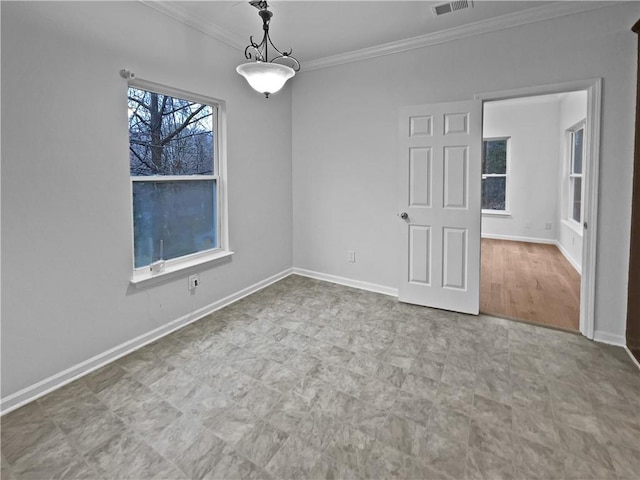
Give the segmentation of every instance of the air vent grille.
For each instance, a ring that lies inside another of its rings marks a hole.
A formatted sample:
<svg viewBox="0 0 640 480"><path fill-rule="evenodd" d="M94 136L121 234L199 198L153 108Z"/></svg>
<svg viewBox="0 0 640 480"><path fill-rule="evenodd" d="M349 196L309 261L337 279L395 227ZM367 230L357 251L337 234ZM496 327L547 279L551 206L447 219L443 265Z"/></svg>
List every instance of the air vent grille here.
<svg viewBox="0 0 640 480"><path fill-rule="evenodd" d="M459 10L469 8L473 6L472 2L467 0L462 0L460 1L455 1L436 5L432 6L432 10L436 16L442 15L448 13Z"/></svg>

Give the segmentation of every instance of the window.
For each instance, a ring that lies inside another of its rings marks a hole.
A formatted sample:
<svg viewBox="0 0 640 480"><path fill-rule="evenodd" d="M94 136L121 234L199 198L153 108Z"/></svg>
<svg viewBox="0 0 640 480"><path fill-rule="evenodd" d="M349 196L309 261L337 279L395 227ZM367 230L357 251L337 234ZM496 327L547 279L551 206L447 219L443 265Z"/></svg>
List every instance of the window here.
<svg viewBox="0 0 640 480"><path fill-rule="evenodd" d="M132 183L134 271L150 272L150 266L155 266L156 272L165 266L175 266L186 260L223 250L224 243L221 233L221 163L218 136L219 105L215 101L198 99L189 94L158 88L148 89L135 84L128 87L130 174Z"/></svg>
<svg viewBox="0 0 640 480"><path fill-rule="evenodd" d="M569 201L568 218L582 225L582 189L583 167L583 162L585 147L584 136L585 126L584 122L582 122L568 131L569 135L570 154L569 157Z"/></svg>
<svg viewBox="0 0 640 480"><path fill-rule="evenodd" d="M482 167L482 210L489 212L507 212L507 198L508 146L509 138L494 138L492 139L484 139L483 144Z"/></svg>

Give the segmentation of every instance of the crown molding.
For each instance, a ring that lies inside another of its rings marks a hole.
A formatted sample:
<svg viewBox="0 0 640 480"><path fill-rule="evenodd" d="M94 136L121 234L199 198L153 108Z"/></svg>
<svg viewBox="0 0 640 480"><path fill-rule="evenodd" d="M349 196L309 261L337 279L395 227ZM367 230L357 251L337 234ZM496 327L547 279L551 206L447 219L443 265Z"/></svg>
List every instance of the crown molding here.
<svg viewBox="0 0 640 480"><path fill-rule="evenodd" d="M138 0L143 4L153 9L185 24L204 34L222 42L229 46L239 50L245 50L244 40L238 36L210 22L204 22L200 19L192 15L176 1L168 1Z"/></svg>
<svg viewBox="0 0 640 480"><path fill-rule="evenodd" d="M360 61L426 47L537 22L584 12L627 2L607 0L603 1L560 1L521 11L445 30L335 55L304 62L304 69L299 74L309 71ZM206 23L191 14L176 1L138 0L142 3L156 10L238 50L243 51L246 43L244 39L210 22Z"/></svg>
<svg viewBox="0 0 640 480"><path fill-rule="evenodd" d="M476 36L487 33L506 29L559 17L571 15L625 2L613 1L589 1L587 2L556 2L538 7L493 18L441 31L383 44L354 51L307 61L304 64L304 70L298 73L349 63L370 59L457 40Z"/></svg>

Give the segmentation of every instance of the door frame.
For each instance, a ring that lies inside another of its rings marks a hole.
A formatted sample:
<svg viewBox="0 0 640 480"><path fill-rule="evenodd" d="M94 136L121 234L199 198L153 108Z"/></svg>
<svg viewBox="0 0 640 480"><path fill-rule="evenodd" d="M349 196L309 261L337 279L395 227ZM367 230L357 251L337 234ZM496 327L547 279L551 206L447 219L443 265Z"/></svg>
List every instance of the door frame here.
<svg viewBox="0 0 640 480"><path fill-rule="evenodd" d="M579 328L581 333L589 339L594 339L595 309L596 263L597 227L600 153L602 78L589 79L514 89L480 93L475 94L474 98L485 102L549 94L565 93L579 90L587 92L587 107L586 130L588 137L586 149L584 196L584 218L587 228L583 228L582 264L580 298L580 317Z"/></svg>

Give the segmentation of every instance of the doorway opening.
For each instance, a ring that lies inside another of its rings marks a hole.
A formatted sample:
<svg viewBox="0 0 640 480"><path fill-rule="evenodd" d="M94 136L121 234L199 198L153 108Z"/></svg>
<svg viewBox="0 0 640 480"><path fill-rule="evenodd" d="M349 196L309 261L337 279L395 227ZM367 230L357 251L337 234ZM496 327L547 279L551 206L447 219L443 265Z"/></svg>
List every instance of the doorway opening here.
<svg viewBox="0 0 640 480"><path fill-rule="evenodd" d="M593 255L594 244L585 252L586 227L590 212L596 208L594 190L598 183L592 181L594 157L593 120L590 115L594 109L588 88L562 91L485 99L483 105L483 129L480 312L540 324L567 330L580 331L588 336L588 322L580 306L584 304L583 263Z"/></svg>

